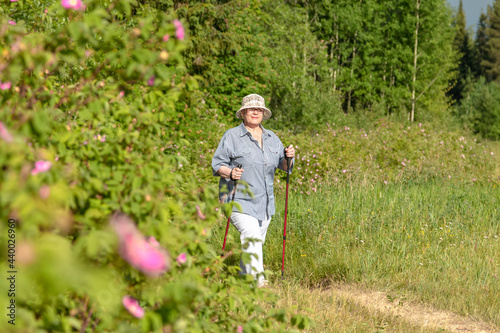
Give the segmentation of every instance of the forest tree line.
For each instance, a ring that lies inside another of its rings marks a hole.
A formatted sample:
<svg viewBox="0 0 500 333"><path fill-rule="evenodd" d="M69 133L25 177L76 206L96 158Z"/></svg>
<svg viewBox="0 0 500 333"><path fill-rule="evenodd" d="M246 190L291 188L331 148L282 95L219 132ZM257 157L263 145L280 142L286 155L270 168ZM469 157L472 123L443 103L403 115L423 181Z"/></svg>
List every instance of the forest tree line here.
<svg viewBox="0 0 500 333"><path fill-rule="evenodd" d="M184 54L188 73L203 78L204 99L213 111L231 117L245 94L255 92L265 96L274 112L273 126L303 128L319 125L350 113L373 115L388 115L411 121L458 121L472 131L490 138L500 138L500 102L498 82L500 78L500 1L496 0L481 17L475 38L467 28L462 6L455 12L445 0L337 0L333 1L305 0L232 0L228 1L202 0L162 1L142 0L141 4L164 10L174 8L179 16L189 26L190 45Z"/></svg>

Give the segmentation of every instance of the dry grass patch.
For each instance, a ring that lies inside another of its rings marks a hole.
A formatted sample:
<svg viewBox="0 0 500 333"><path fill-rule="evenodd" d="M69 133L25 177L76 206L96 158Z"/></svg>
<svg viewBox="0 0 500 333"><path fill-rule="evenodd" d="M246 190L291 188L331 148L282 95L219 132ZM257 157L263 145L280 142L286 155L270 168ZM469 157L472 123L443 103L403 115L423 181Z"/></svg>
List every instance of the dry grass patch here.
<svg viewBox="0 0 500 333"><path fill-rule="evenodd" d="M286 282L277 282L269 287L269 290L278 295L277 307L291 309L297 313L308 315L316 324L306 332L403 332L407 333L418 332L500 332L498 327L449 312L436 310L424 305L408 301L403 297L392 297L384 292L366 290L353 285L335 284L323 289L310 289L299 284Z"/></svg>

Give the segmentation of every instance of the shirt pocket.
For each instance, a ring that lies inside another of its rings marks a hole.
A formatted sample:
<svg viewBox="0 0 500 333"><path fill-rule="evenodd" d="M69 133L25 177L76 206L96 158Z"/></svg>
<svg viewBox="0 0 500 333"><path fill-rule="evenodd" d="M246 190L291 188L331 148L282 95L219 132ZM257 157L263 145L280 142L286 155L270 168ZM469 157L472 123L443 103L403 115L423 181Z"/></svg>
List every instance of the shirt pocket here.
<svg viewBox="0 0 500 333"><path fill-rule="evenodd" d="M271 147L268 147L269 151L269 154L271 162L275 167L278 167L280 158L280 149L281 148L269 146Z"/></svg>
<svg viewBox="0 0 500 333"><path fill-rule="evenodd" d="M235 150L231 159L232 161L232 167L236 167L238 164L242 164L242 168L248 167L251 166L252 162L251 153L251 149L247 147L243 147L245 148L239 148Z"/></svg>

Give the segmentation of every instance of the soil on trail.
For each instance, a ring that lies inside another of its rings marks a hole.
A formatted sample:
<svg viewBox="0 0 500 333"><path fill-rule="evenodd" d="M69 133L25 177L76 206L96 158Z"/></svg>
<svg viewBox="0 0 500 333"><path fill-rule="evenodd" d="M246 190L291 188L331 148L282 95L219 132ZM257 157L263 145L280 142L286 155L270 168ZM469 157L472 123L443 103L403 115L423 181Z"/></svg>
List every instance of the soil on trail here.
<svg viewBox="0 0 500 333"><path fill-rule="evenodd" d="M486 333L500 333L500 328L494 326L488 323L479 321L450 312L433 309L424 305L411 304L403 299L397 297L391 298L387 293L381 292L362 290L358 289L354 286L346 285L334 285L329 289L324 292L331 292L340 298L347 299L360 306L371 309L396 317L400 317L406 321L422 327L449 332L465 333L469 332Z"/></svg>

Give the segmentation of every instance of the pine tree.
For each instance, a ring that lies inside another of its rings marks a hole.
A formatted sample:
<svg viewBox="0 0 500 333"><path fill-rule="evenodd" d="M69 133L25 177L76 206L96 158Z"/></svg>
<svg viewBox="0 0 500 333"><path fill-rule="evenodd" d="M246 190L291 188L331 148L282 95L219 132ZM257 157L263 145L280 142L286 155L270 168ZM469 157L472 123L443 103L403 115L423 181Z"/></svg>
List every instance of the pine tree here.
<svg viewBox="0 0 500 333"><path fill-rule="evenodd" d="M500 84L500 0L495 0L495 1L492 7L488 6L488 26L486 32L488 39L488 55L487 59L483 60L481 64L485 67L485 69L488 81L495 81Z"/></svg>
<svg viewBox="0 0 500 333"><path fill-rule="evenodd" d="M464 13L462 0L460 2L456 20L456 32L453 46L458 55L458 61L457 76L452 84L452 88L449 93L449 95L453 100L454 103L458 103L461 101L474 72L474 59L471 40L466 28L466 24L465 13Z"/></svg>
<svg viewBox="0 0 500 333"><path fill-rule="evenodd" d="M474 73L477 78L482 76L486 77L486 68L482 65L483 61L488 59L488 37L486 33L487 27L487 15L482 12L479 19L478 26L476 34L475 43L475 62Z"/></svg>

